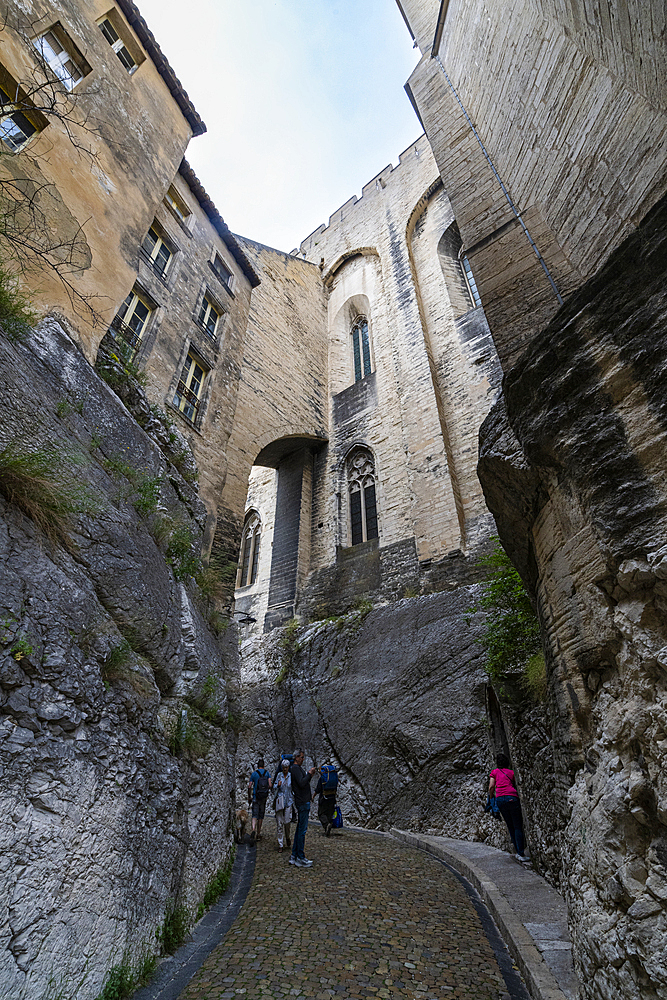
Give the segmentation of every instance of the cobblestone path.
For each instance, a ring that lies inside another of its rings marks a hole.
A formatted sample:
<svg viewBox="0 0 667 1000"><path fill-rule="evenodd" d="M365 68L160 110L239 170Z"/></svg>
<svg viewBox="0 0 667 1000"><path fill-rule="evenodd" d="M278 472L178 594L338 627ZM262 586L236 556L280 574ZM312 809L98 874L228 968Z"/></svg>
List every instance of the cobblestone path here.
<svg viewBox="0 0 667 1000"><path fill-rule="evenodd" d="M324 838L319 823L309 826L305 853L315 862L309 870L288 865L289 854L277 852L272 820L268 816L263 837L258 843L255 875L248 897L233 926L181 995L179 1000L213 1000L285 998L303 1000L378 998L417 998L421 1000L508 1000L509 994L477 914L458 880L433 858L388 838L347 831Z"/></svg>

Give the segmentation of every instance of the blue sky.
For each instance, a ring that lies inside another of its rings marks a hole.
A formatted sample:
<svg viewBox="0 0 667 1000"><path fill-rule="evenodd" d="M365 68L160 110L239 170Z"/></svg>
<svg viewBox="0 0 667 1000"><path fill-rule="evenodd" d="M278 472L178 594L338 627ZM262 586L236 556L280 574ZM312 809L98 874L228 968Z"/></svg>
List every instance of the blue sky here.
<svg viewBox="0 0 667 1000"><path fill-rule="evenodd" d="M394 0L187 0L138 0L139 8L209 129L207 135L192 140L187 156L232 231L286 251L291 250L388 163L396 163L398 156L422 131L402 86L419 58Z"/></svg>

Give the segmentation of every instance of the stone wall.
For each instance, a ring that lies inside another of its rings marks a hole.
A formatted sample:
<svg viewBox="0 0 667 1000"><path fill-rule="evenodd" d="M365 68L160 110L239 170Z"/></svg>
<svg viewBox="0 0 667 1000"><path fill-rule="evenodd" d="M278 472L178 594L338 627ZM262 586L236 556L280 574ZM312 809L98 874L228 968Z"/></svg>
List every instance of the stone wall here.
<svg viewBox="0 0 667 1000"><path fill-rule="evenodd" d="M467 247L496 346L505 368L517 358L525 342L548 322L558 308L558 300L446 80L445 71L543 258L563 299L593 274L665 191L663 146L667 127L663 68L665 56L658 42L665 22L662 3L637 0L620 6L583 0L564 5L545 0L524 0L508 8L482 0L450 2L436 60L427 52L408 82ZM427 0L410 4L417 25L429 12ZM503 79L501 96L496 81Z"/></svg>
<svg viewBox="0 0 667 1000"><path fill-rule="evenodd" d="M243 723L237 755L237 796L243 794L243 782L261 754L273 769L280 753L304 745L308 758L318 766L331 761L339 768L341 783L339 798L346 821L386 830L392 825L505 845L505 831L483 812L491 754L485 707L486 676L482 668L482 650L477 642L482 624L479 614L466 624L462 619L475 588L461 587L456 592L404 599L386 606L354 612L338 619L301 628L295 633L278 629L261 639L249 638L241 646ZM272 832L272 819L267 821L267 835Z"/></svg>
<svg viewBox="0 0 667 1000"><path fill-rule="evenodd" d="M209 608L192 579L176 580L177 558L166 550L165 519L191 532L193 556L201 542L206 512L196 493L157 444L137 423L56 323L44 320L23 346L0 338L0 479L2 486L0 533L0 761L3 775L0 833L3 878L0 896L0 994L20 1000L58 996L66 1000L91 1000L100 993L108 968L123 961L132 966L159 948L158 935L170 907L179 904L193 917L209 882L227 857L231 841L234 736L227 728L227 686L236 680L238 651L234 627L217 637L207 622ZM71 514L68 535L51 542L15 504L7 502L7 446L14 457L41 450L52 453L57 467L47 475L74 491L67 502L86 511ZM142 509L140 488L159 478L159 511Z"/></svg>
<svg viewBox="0 0 667 1000"><path fill-rule="evenodd" d="M545 638L549 681L549 714L554 741L553 811L532 817L537 841L558 843L560 882L568 900L577 962L586 997L596 1000L636 996L651 1000L667 993L667 970L664 960L664 924L667 901L667 837L666 784L667 708L664 539L667 526L667 495L664 478L666 433L664 383L667 360L664 341L667 205L663 200L611 257L603 269L569 301L505 377L504 398L481 428L480 474L488 502L511 556L536 595Z"/></svg>

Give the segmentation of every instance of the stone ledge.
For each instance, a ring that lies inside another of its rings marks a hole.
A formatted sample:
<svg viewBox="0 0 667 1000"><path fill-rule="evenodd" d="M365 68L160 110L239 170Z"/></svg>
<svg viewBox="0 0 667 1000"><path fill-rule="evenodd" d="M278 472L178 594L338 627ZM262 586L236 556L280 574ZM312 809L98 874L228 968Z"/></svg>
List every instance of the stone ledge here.
<svg viewBox="0 0 667 1000"><path fill-rule="evenodd" d="M391 835L404 843L427 852L451 865L473 884L498 925L512 957L519 967L534 1000L568 1000L567 994L562 991L530 934L498 887L481 868L450 846L437 843L436 839L391 828Z"/></svg>

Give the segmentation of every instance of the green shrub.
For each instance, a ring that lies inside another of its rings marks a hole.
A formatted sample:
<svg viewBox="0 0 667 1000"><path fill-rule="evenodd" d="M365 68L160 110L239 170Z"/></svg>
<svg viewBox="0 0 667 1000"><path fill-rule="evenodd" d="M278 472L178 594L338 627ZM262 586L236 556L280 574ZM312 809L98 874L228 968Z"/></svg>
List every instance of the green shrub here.
<svg viewBox="0 0 667 1000"><path fill-rule="evenodd" d="M12 343L24 341L37 319L26 297L19 291L18 280L0 268L0 328Z"/></svg>
<svg viewBox="0 0 667 1000"><path fill-rule="evenodd" d="M547 679L545 658L543 652L538 652L529 658L524 668L524 685L531 698L539 703L545 700L547 692Z"/></svg>
<svg viewBox="0 0 667 1000"><path fill-rule="evenodd" d="M175 578L180 581L184 580L197 574L201 565L199 557L195 550L196 539L192 530L184 526L178 526L173 531L169 540L166 556L173 569Z"/></svg>
<svg viewBox="0 0 667 1000"><path fill-rule="evenodd" d="M481 586L481 594L469 610L469 615L480 610L487 612L485 628L480 640L486 651L485 669L500 694L506 696L512 693L517 678L521 678L521 684L533 691L525 682L527 664L537 656L543 661L539 621L520 577L496 537L494 550L479 561L479 565L487 569L488 577Z"/></svg>
<svg viewBox="0 0 667 1000"><path fill-rule="evenodd" d="M168 954L173 954L184 941L188 931L189 922L187 910L182 906L178 906L171 900L167 906L163 927L159 936L163 950Z"/></svg>
<svg viewBox="0 0 667 1000"><path fill-rule="evenodd" d="M204 894L203 899L199 905L197 913L197 919L201 918L208 909L216 903L218 899L227 888L229 884L235 856L235 845L233 845L229 856L224 865L220 867L208 884Z"/></svg>
<svg viewBox="0 0 667 1000"><path fill-rule="evenodd" d="M138 481L136 488L136 497L132 502L135 509L141 518L145 518L157 512L163 478L159 476L152 477L146 476Z"/></svg>
<svg viewBox="0 0 667 1000"><path fill-rule="evenodd" d="M100 511L100 503L76 478L68 474L63 462L64 456L54 450L23 451L16 442L0 450L0 491L10 503L15 504L54 543L58 541L70 547L71 515L75 513L92 513Z"/></svg>
<svg viewBox="0 0 667 1000"><path fill-rule="evenodd" d="M101 992L98 996L97 1000L124 1000L132 994L136 979L129 965L125 964L120 964L112 967L109 971L103 988Z"/></svg>
<svg viewBox="0 0 667 1000"><path fill-rule="evenodd" d="M16 661L19 661L25 657L29 657L33 651L33 647L27 640L24 634L20 633L14 642L10 650L11 654Z"/></svg>

